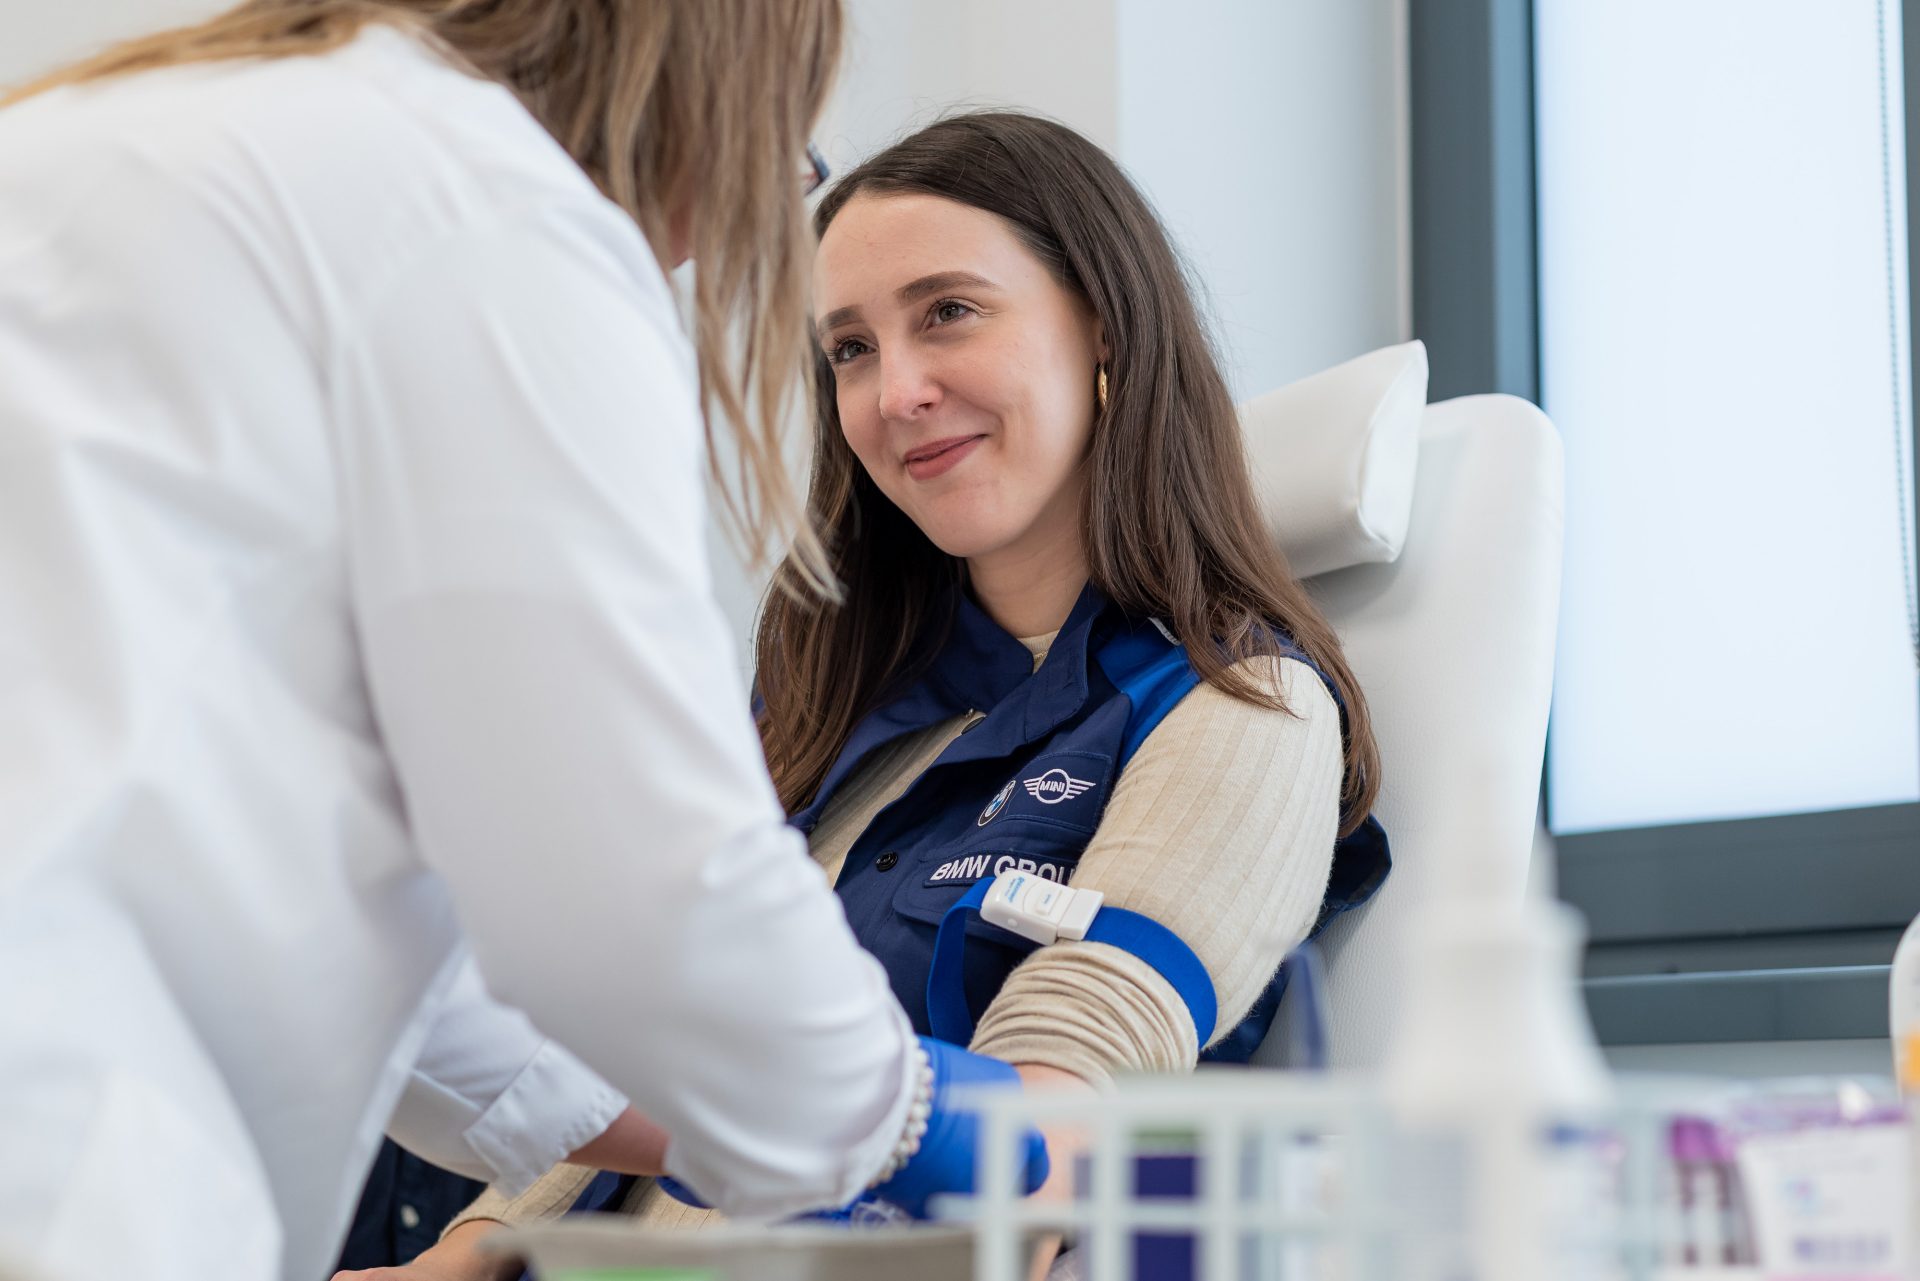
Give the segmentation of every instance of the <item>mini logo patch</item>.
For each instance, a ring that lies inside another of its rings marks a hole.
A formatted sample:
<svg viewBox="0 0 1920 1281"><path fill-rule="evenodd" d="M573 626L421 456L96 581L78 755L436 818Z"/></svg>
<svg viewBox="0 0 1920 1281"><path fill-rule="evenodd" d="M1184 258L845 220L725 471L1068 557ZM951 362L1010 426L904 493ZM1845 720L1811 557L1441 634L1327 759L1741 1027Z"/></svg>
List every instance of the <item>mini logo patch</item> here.
<svg viewBox="0 0 1920 1281"><path fill-rule="evenodd" d="M981 813L976 822L976 826L984 826L1003 810L1013 791L1016 780L1009 780L1005 786L993 797Z"/></svg>
<svg viewBox="0 0 1920 1281"><path fill-rule="evenodd" d="M1056 804L1079 797L1093 786L1091 782L1073 777L1061 768L1053 768L1034 778L1024 780L1023 785L1034 798L1044 804Z"/></svg>

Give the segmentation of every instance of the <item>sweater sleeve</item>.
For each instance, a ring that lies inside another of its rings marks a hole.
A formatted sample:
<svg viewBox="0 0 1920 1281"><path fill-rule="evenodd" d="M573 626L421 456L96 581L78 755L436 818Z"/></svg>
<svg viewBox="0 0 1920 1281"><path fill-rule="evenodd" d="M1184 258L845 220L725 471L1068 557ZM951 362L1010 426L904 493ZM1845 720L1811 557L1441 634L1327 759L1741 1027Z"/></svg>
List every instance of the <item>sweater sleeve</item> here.
<svg viewBox="0 0 1920 1281"><path fill-rule="evenodd" d="M1170 929L1192 948L1212 979L1219 1007L1215 1036L1224 1035L1244 1017L1289 950L1304 939L1318 912L1331 871L1344 760L1338 709L1317 673L1296 659L1248 659L1252 675L1279 693L1289 711L1257 707L1203 684L1182 700L1146 738L1117 781L1101 824L1083 854L1072 884L1104 891L1106 904L1142 913ZM1057 1067L1098 1085L1120 1072L1185 1071L1197 1062L1194 1025L1183 1001L1160 973L1127 952L1099 942L1064 941L1041 948L1016 968L979 1023L972 1049L1009 1062Z"/></svg>
<svg viewBox="0 0 1920 1281"><path fill-rule="evenodd" d="M466 1223L478 1220L489 1220L511 1225L532 1222L562 1215L571 1207L595 1176L596 1171L586 1166L563 1163L554 1166L517 1197L509 1197L493 1187L486 1188L477 1199L456 1216L443 1231L443 1236Z"/></svg>

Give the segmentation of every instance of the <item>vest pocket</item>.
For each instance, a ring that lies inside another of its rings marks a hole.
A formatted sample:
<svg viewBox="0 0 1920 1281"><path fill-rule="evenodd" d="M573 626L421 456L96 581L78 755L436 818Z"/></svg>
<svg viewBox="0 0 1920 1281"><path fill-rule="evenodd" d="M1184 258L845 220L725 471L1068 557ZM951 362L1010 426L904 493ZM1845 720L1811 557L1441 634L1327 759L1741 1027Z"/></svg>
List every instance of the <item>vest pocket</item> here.
<svg viewBox="0 0 1920 1281"><path fill-rule="evenodd" d="M992 878L1002 872L1017 870L1051 880L1068 882L1076 867L1081 849L1062 850L1056 847L1045 852L1020 848L1003 841L973 845L961 850L941 850L919 856L893 895L893 906L900 915L936 926L950 907L977 881ZM1017 937L978 921L970 923L970 933L1005 940ZM1024 847L1039 843L1021 842Z"/></svg>

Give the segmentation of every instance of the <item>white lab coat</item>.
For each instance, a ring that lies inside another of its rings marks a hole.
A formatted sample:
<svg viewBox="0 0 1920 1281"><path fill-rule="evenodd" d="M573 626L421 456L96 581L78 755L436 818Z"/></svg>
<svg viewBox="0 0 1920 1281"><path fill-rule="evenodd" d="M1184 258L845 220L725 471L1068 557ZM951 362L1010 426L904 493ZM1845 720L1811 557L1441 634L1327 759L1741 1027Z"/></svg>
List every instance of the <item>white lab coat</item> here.
<svg viewBox="0 0 1920 1281"><path fill-rule="evenodd" d="M911 1032L771 793L705 563L703 452L691 358L666 282L642 239L505 90L455 71L400 32L379 27L327 57L185 67L54 93L0 113L0 1254L56 1279L324 1277L383 1125L432 1158L516 1187L605 1126L628 1097L676 1135L670 1168L750 1216L848 1198L882 1163L903 1124Z"/></svg>

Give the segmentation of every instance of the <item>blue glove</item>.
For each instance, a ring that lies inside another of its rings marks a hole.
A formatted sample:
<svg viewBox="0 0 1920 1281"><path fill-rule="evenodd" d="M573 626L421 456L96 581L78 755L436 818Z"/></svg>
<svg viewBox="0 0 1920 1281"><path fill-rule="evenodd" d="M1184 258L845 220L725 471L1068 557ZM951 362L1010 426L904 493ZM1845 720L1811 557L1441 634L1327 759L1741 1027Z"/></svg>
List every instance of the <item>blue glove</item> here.
<svg viewBox="0 0 1920 1281"><path fill-rule="evenodd" d="M980 1129L977 1114L961 1107L954 1097L959 1091L985 1087L1019 1089L1022 1083L1015 1069L1003 1061L974 1054L956 1045L922 1036L919 1041L932 1066L931 1106L926 1132L915 1155L893 1176L870 1191L869 1196L895 1205L916 1219L927 1219L929 1199L939 1194L969 1194L975 1191ZM1050 1165L1044 1138L1030 1127L1024 1135L1023 1192L1032 1193L1046 1181Z"/></svg>
<svg viewBox="0 0 1920 1281"><path fill-rule="evenodd" d="M843 1209L800 1216L807 1221L849 1222L866 1216L875 1219L873 1201L883 1201L917 1219L927 1219L929 1199L940 1194L969 1194L975 1190L979 1128L976 1113L961 1108L953 1097L956 1092L984 1087L1022 1088L1016 1069L1001 1060L976 1055L950 1043L923 1036L919 1040L932 1066L932 1088L927 1128L917 1152L895 1175ZM1024 1138L1023 1191L1031 1194L1045 1182L1051 1166L1044 1140L1038 1131L1028 1128ZM709 1208L689 1187L664 1175L657 1180L666 1195L701 1210Z"/></svg>

